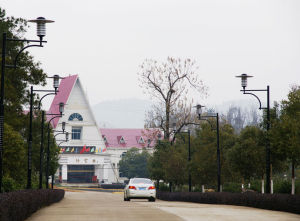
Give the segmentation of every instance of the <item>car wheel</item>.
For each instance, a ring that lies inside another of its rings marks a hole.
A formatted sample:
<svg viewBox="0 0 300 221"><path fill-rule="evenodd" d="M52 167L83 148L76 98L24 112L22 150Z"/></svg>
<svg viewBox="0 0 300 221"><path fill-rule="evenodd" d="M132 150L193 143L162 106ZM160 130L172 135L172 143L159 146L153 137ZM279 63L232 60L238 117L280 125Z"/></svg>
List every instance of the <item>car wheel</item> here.
<svg viewBox="0 0 300 221"><path fill-rule="evenodd" d="M147 200L150 202L155 202L155 198L152 197Z"/></svg>

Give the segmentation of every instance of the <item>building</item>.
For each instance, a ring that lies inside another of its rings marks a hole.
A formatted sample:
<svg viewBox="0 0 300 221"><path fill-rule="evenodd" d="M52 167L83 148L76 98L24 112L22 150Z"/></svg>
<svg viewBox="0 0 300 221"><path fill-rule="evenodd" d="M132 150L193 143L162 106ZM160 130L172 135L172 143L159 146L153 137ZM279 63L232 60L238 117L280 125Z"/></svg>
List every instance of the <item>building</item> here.
<svg viewBox="0 0 300 221"><path fill-rule="evenodd" d="M119 175L118 164L123 154L132 147L145 148L151 152L155 144L156 130L130 129L99 129L86 96L81 85L78 75L74 75L62 79L57 94L54 98L48 113L53 114L59 114L58 105L62 101L65 105L64 112L62 118L56 118L51 121L52 126L57 133L60 133L62 123L66 122L65 131L70 133L68 142L64 142L66 134L59 134L55 137L58 145L60 143L59 168L56 175L61 182L66 183L89 183L93 182L112 183L119 182Z"/></svg>

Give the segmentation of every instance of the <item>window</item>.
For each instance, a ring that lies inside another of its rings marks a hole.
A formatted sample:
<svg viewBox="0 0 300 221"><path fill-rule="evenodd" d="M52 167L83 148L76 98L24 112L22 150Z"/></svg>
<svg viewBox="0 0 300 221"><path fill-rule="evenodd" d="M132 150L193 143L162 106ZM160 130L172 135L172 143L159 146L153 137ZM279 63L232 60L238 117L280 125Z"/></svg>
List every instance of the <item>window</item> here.
<svg viewBox="0 0 300 221"><path fill-rule="evenodd" d="M145 142L143 138L141 136L138 142L140 144L144 144Z"/></svg>
<svg viewBox="0 0 300 221"><path fill-rule="evenodd" d="M74 113L70 115L68 120L71 121L75 120L79 121L83 121L83 120L82 116L78 113Z"/></svg>
<svg viewBox="0 0 300 221"><path fill-rule="evenodd" d="M82 127L72 127L72 140L80 140L81 138Z"/></svg>

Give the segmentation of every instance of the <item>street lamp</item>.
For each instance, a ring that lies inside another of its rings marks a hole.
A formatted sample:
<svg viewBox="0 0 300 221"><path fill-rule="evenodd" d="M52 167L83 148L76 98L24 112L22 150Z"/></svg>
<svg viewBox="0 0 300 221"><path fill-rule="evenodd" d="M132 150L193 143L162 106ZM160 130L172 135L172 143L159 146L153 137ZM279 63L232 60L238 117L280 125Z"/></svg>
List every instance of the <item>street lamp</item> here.
<svg viewBox="0 0 300 221"><path fill-rule="evenodd" d="M59 112L61 113L57 114L45 114L48 115L53 116L48 122L48 137L47 150L47 154L46 171L46 187L48 190L49 186L48 178L49 170L50 153L50 124L52 120L56 118L61 117L63 116L64 108L64 104L65 103L61 102L59 104Z"/></svg>
<svg viewBox="0 0 300 221"><path fill-rule="evenodd" d="M270 88L268 84L266 89L246 90L247 84L247 79L251 77L253 77L246 74L243 74L239 76L235 76L238 78L241 78L241 82L243 89L239 91L243 92L243 94L248 94L253 96L258 100L259 104L259 108L260 110L262 109L267 111L267 120L266 124L267 128L266 149L266 193L270 193L271 187L271 179L270 172L271 174L270 159L270 141L268 135L269 135L270 123ZM258 96L252 93L248 93L251 92L267 92L267 107L262 107L261 101L260 100Z"/></svg>
<svg viewBox="0 0 300 221"><path fill-rule="evenodd" d="M42 189L42 185L43 167L43 160L44 142L44 128L45 116L45 112L43 109L41 115L42 116L41 125L41 136L40 153L40 164L39 185L39 189ZM49 78L53 78L53 83L54 91L49 90L50 93L45 94L39 101L38 109L39 111L41 107L41 103L44 98L49 95L56 95L58 91L59 83L59 79L60 79L59 75L55 75L52 77ZM47 90L43 90L43 92L47 92Z"/></svg>
<svg viewBox="0 0 300 221"><path fill-rule="evenodd" d="M4 122L4 90L5 72L5 68L16 68L17 66L17 62L20 54L26 49L30 47L43 47L43 43L47 43L48 42L42 40L46 33L46 23L54 22L55 21L47 20L42 17L40 17L34 20L30 20L29 22L33 22L37 24L37 34L40 38L40 40L15 39L13 39L7 38L7 33L3 33L2 50L2 58L1 75L0 96L0 194L2 191L2 184L3 170L2 166L3 156L4 145L3 144ZM6 45L7 41L16 42L36 43L40 43L38 44L34 44L28 45L24 47L20 50L19 51L14 60L14 64L12 65L7 65L6 62Z"/></svg>
<svg viewBox="0 0 300 221"><path fill-rule="evenodd" d="M57 95L57 91L59 83L59 75L54 75L53 78L52 76L53 80L54 91L52 90L34 90L32 85L31 87L30 94L30 109L29 126L28 145L28 161L27 180L27 189L31 189L31 183L32 165L32 128L33 108L33 92L52 92L45 95L40 99L38 109L40 109L42 99L48 95L53 94ZM42 180L41 182L42 176L42 167L43 147L43 135L44 115L44 111L42 111L42 119L41 134L41 138L40 157L40 180L39 187L41 190L42 186Z"/></svg>
<svg viewBox="0 0 300 221"><path fill-rule="evenodd" d="M219 114L217 113L212 115L212 114L204 116L200 116L202 115L202 108L205 107L199 104L195 106L197 110L196 110L198 117L199 120L208 120L210 118L216 118L216 123L217 147L217 176L218 188L217 186L218 192L221 192L221 171L220 156L220 152L219 135Z"/></svg>

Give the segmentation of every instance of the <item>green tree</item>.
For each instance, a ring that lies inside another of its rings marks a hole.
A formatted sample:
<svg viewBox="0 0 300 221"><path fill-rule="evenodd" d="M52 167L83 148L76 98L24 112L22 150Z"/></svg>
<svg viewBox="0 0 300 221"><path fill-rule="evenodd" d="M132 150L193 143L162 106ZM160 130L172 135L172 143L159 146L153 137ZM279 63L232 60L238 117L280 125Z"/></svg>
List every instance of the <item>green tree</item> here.
<svg viewBox="0 0 300 221"><path fill-rule="evenodd" d="M274 147L273 152L283 157L289 161L291 165L292 171L292 194L296 193L295 192L295 168L300 165L300 104L300 86L294 86L291 90L288 95L288 99L281 102L281 113L278 120L275 122L273 127L271 131L271 140Z"/></svg>
<svg viewBox="0 0 300 221"><path fill-rule="evenodd" d="M142 150L141 154L138 148L131 148L123 157L119 163L120 168L119 170L123 177L131 178L136 177L141 177L145 178L150 176L149 175L147 167L147 163L150 156L150 155L146 150Z"/></svg>
<svg viewBox="0 0 300 221"><path fill-rule="evenodd" d="M27 166L26 161L26 144L23 139L21 135L15 131L14 131L12 127L4 123L4 145L6 148L4 152L3 159L3 174L4 178L3 183L5 183L5 180L10 180L10 183L12 183L15 185L10 185L4 186L4 191L10 191L16 189L25 188L25 182L27 175L26 170Z"/></svg>
<svg viewBox="0 0 300 221"><path fill-rule="evenodd" d="M252 178L260 178L263 180L265 169L265 143L264 134L262 130L258 127L254 126L247 126L242 130L238 139L235 146L228 151L228 159L230 163L232 170L238 173L242 178L242 182L248 181Z"/></svg>

